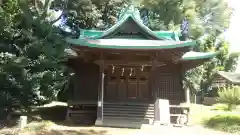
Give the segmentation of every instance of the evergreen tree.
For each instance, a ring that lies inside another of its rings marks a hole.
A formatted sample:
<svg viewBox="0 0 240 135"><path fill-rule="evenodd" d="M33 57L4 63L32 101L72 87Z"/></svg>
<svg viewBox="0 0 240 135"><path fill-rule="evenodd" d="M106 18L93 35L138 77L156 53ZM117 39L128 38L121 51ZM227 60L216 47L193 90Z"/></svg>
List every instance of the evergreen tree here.
<svg viewBox="0 0 240 135"><path fill-rule="evenodd" d="M61 34L59 34L59 29L51 25L57 20L49 20L48 8L50 1L46 0L45 3L31 3L33 1L16 0L3 1L5 2L1 5L0 14L0 33L1 43L0 50L1 48L0 71L0 106L4 109L11 111L16 108L26 110L28 110L30 106L42 104L55 98L57 91L59 91L65 82L67 76L64 75L65 67L59 63L64 57L64 51L66 47L66 44Z"/></svg>

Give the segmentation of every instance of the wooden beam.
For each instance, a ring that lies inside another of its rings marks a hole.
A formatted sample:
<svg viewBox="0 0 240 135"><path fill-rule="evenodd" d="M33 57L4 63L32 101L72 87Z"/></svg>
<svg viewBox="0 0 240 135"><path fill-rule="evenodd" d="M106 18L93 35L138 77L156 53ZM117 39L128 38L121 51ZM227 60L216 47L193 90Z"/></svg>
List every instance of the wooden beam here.
<svg viewBox="0 0 240 135"><path fill-rule="evenodd" d="M150 58L149 56L140 55L132 53L125 53L117 54L107 53L105 58L107 59L105 60L129 60L133 61L144 60L148 60L149 62Z"/></svg>
<svg viewBox="0 0 240 135"><path fill-rule="evenodd" d="M147 66L152 66L152 61L133 61L117 60L105 60L104 63L106 65L127 65L138 66L142 65ZM166 65L166 63L157 61L155 63L157 67ZM99 60L95 60L94 63L100 65L101 63L101 61Z"/></svg>

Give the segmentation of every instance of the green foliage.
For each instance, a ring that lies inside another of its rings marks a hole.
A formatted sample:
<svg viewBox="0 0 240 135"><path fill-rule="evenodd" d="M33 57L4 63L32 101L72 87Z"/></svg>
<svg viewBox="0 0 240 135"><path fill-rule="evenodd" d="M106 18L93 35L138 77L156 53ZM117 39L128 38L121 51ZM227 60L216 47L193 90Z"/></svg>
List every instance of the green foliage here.
<svg viewBox="0 0 240 135"><path fill-rule="evenodd" d="M184 89L189 89L192 94L196 94L200 91L201 91L200 87L199 83L200 84L202 78L198 76L201 75L202 71L201 67L196 67L198 68L191 69L191 70L186 72L184 75L183 85Z"/></svg>
<svg viewBox="0 0 240 135"><path fill-rule="evenodd" d="M206 126L213 129L226 132L235 133L240 133L240 116L238 115L231 115L227 114L229 115L220 115L212 117L204 121L205 126Z"/></svg>
<svg viewBox="0 0 240 135"><path fill-rule="evenodd" d="M89 29L100 28L104 29L111 26L116 23L117 16L120 11L124 6L124 4L128 3L130 1L126 0L68 0L67 8L66 13L68 20L68 24L70 27L79 28ZM56 0L55 2L54 0L55 6L56 7L61 7L60 3L64 3L60 0Z"/></svg>
<svg viewBox="0 0 240 135"><path fill-rule="evenodd" d="M210 0L206 1L202 0L173 0L169 1L165 0L142 0L138 1L134 0L83 0L79 1L75 0L68 0L67 9L66 13L68 17L68 25L75 27L85 28L89 29L96 28L106 29L116 23L116 19L121 9L127 5L132 4L139 8L140 10L144 8L149 10L149 27L154 30L176 30L180 28L180 25L184 17L188 17L190 24L190 30L189 30L191 37L195 39L201 36L206 33L210 33L213 31L218 31L218 33L224 30L228 27L231 11L228 7L226 2L223 0L218 1L214 0ZM55 7L62 7L62 0L55 0Z"/></svg>
<svg viewBox="0 0 240 135"><path fill-rule="evenodd" d="M218 71L233 71L235 68L237 60L237 57L228 57L228 51L229 45L226 41L219 39L214 35L211 35L207 37L204 42L201 43L200 50L204 52L218 51L219 53L216 57L212 59L208 62L206 62L200 67L202 72L200 73L201 81L199 85L200 85L200 90L204 93L202 93L203 95L211 90L211 85L214 78L215 73Z"/></svg>
<svg viewBox="0 0 240 135"><path fill-rule="evenodd" d="M1 81L0 90L0 106L4 109L8 109L9 112L14 108L28 110L31 105L38 105L47 102L55 98L56 94L67 80L64 75L65 67L59 63L64 56L65 42L62 36L58 33L58 29L53 27L52 22L48 20L48 13L47 13L49 1L45 1L42 5L37 7L31 2L20 0L12 0L10 1L6 1L1 8L0 13L0 37L2 40L0 46L1 51L0 56L0 83Z"/></svg>
<svg viewBox="0 0 240 135"><path fill-rule="evenodd" d="M185 88L191 90L193 94L194 93L198 92L202 92L202 96L206 95L204 94L210 91L211 89L212 82L217 71L232 71L236 68L237 57L228 57L228 48L229 46L227 42L218 38L214 35L209 35L202 41L197 49L203 52L211 52L218 51L219 53L217 56L210 60L204 63L203 65L191 70L186 72L185 74L185 78L183 83Z"/></svg>
<svg viewBox="0 0 240 135"><path fill-rule="evenodd" d="M116 23L117 16L122 8L131 2L129 0L68 0L67 4L65 0L38 0L34 1L26 0L10 0L3 2L0 8L0 36L1 40L0 45L1 57L0 62L0 81L2 85L0 87L0 103L3 108L9 107L9 109L15 106L22 108L26 110L32 105L36 105L53 99L57 93L67 81L69 76L65 74L65 67L59 64L64 56L65 43L59 29L52 26L53 23L57 21L51 18L50 8L55 8L63 10L63 15L67 16L67 25L74 29L79 34L79 28L91 29L96 28L104 29L109 27ZM214 31L216 35L218 34L228 26L230 11L226 6L223 0L219 1L213 0L206 1L200 0L173 0L169 1L163 0L145 0L137 1L135 0L131 3L143 8L149 9L150 28L154 30L174 30L179 29L179 25L185 16L190 20L190 32L191 38L195 39L206 33ZM224 41L220 42L219 47L214 48L216 41L215 36L210 36L201 44L200 51L223 50L218 57L200 67L187 73L185 84L189 89L204 91L209 89L211 83L213 71L222 70L228 71L232 69L236 59L227 57L228 50L227 45Z"/></svg>
<svg viewBox="0 0 240 135"><path fill-rule="evenodd" d="M231 9L227 6L227 2L223 0L187 0L142 0L140 6L149 9L150 13L150 28L157 30L164 30L168 29L169 31L169 24L171 23L175 25L175 29L179 29L179 25L185 16L186 17L187 17L190 23L190 27L189 31L192 38L196 39L204 34L214 32L212 31L217 31L221 33L224 30L228 27L230 15L231 15Z"/></svg>
<svg viewBox="0 0 240 135"><path fill-rule="evenodd" d="M164 21L163 22L165 26L168 26L168 23L169 25L171 21L175 24L180 24L184 16L182 13L182 6L181 8L182 2L179 0L173 0L169 1L159 0L143 0L141 4L142 6L143 4L145 8L149 9L152 13L150 14L150 18L154 20Z"/></svg>
<svg viewBox="0 0 240 135"><path fill-rule="evenodd" d="M233 105L240 105L240 87L238 86L231 86L233 87L228 87L220 88L218 91L218 97L219 95L218 100L219 102L228 104L228 109L231 110L232 110Z"/></svg>

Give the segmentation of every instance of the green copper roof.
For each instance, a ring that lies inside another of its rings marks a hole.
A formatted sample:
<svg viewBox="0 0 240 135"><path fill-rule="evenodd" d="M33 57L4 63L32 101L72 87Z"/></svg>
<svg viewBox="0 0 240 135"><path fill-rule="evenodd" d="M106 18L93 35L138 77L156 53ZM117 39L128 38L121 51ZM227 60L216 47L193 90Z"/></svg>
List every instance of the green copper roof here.
<svg viewBox="0 0 240 135"><path fill-rule="evenodd" d="M182 63L182 67L183 71L186 71L193 68L197 67L201 65L205 62L216 56L219 52L198 52L190 51L186 53L178 60L176 60L180 63Z"/></svg>
<svg viewBox="0 0 240 135"><path fill-rule="evenodd" d="M160 38L146 26L142 23L142 21L140 17L140 14L138 10L132 6L130 6L123 10L123 11L120 15L119 20L116 24L107 30L99 37L97 38L101 38L106 36L114 32L115 31L123 24L127 21L129 20L127 19L132 19L142 30L146 32L153 37L155 37L157 39L162 39Z"/></svg>
<svg viewBox="0 0 240 135"><path fill-rule="evenodd" d="M174 40L178 41L179 39L179 34L178 32L168 31L153 31L151 30L146 26L142 23L142 18L141 20L140 14L138 10L132 6L128 6L128 7L122 10L119 18L118 22L110 28L104 31L92 30L87 30L81 29L81 34L84 38L85 37L93 39L100 39L102 38L110 35L117 31L118 29L130 19L135 22L135 24L139 26L142 31L146 33L150 36L156 38L154 39L170 40Z"/></svg>
<svg viewBox="0 0 240 135"><path fill-rule="evenodd" d="M159 39L172 40L179 41L179 36L180 36L177 32L167 31L152 31ZM106 31L92 30L80 29L82 37L93 39L100 39Z"/></svg>
<svg viewBox="0 0 240 135"><path fill-rule="evenodd" d="M207 59L212 58L218 54L220 53L218 52L197 52L191 51L186 53L182 56L182 60L194 60L203 59Z"/></svg>
<svg viewBox="0 0 240 135"><path fill-rule="evenodd" d="M176 41L166 40L168 41L162 40L144 40L126 39L67 39L67 42L73 45L80 46L84 46L92 48L112 49L153 49L169 49L181 47L187 47L196 45L196 42L194 41Z"/></svg>
<svg viewBox="0 0 240 135"><path fill-rule="evenodd" d="M179 38L179 33L175 32L165 31L153 31L151 30L146 26L142 23L142 19L140 18L140 14L138 10L132 6L130 6L125 9L124 9L120 15L119 20L115 25L105 31L93 30L86 30L82 29L79 31L81 31L80 35L78 39L67 38L67 42L73 45L78 46L83 46L92 48L115 49L147 49L145 50L152 49L171 49L185 47L191 48L189 47L196 45L196 41L180 41ZM146 40L145 40L140 37L125 37L118 36L114 38L110 38L120 30L128 31L127 32L131 33L128 28L134 27L131 25L134 25L137 30L131 32L143 32L142 34L150 39ZM127 25L124 25L129 22L129 18L131 22ZM108 38L105 37L110 37Z"/></svg>
<svg viewBox="0 0 240 135"><path fill-rule="evenodd" d="M79 34L82 35L84 37L89 38L93 38L100 37L104 32L105 31L91 30L80 29L81 33Z"/></svg>

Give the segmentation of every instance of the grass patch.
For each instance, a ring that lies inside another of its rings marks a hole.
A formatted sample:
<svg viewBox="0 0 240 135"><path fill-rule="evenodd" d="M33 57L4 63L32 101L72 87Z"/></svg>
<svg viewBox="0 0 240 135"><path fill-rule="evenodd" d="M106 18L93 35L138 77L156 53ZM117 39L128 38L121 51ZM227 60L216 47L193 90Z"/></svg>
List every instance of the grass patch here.
<svg viewBox="0 0 240 135"><path fill-rule="evenodd" d="M207 127L210 128L221 131L233 133L240 133L240 115L226 114L220 114L222 115L218 115L205 120L203 124Z"/></svg>
<svg viewBox="0 0 240 135"><path fill-rule="evenodd" d="M215 111L213 111L211 110L211 106L200 105L196 104L192 104L190 109L189 122L190 125L202 124L205 118L206 119L212 117L216 115Z"/></svg>
<svg viewBox="0 0 240 135"><path fill-rule="evenodd" d="M25 131L36 132L40 131L45 130L54 125L56 125L50 121L42 121L40 122L35 122L29 123L25 129L24 128Z"/></svg>
<svg viewBox="0 0 240 135"><path fill-rule="evenodd" d="M216 104L212 106L208 106L196 104L192 104L191 107L190 112L190 116L189 114L190 119L189 124L192 125L200 124L204 124L205 121L216 116L221 115L230 115L230 116L239 114L240 112L240 106L236 106L236 109L235 109L231 111L227 110L227 105L225 104Z"/></svg>
<svg viewBox="0 0 240 135"><path fill-rule="evenodd" d="M229 111L228 105L226 104L215 104L212 106L212 110L215 110L218 111L216 110L221 111Z"/></svg>

